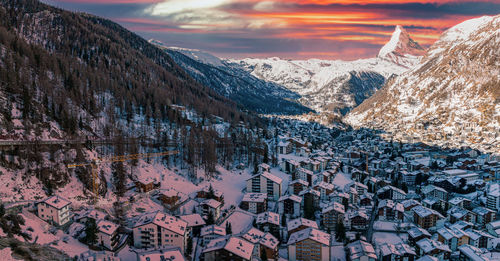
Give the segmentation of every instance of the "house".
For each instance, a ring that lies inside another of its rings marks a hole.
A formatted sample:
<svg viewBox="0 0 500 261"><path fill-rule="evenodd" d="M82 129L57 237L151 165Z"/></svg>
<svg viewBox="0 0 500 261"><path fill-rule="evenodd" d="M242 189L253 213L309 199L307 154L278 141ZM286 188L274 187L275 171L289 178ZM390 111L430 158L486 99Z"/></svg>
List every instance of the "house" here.
<svg viewBox="0 0 500 261"><path fill-rule="evenodd" d="M432 197L437 198L443 201L447 201L448 199L448 192L444 189L443 188L432 185L427 185L421 189L421 193L423 194L425 198L428 197Z"/></svg>
<svg viewBox="0 0 500 261"><path fill-rule="evenodd" d="M377 256L375 253L374 247L369 243L365 241L361 240L358 240L347 245L346 248L348 249L349 255L349 260L352 261L373 261L377 260Z"/></svg>
<svg viewBox="0 0 500 261"><path fill-rule="evenodd" d="M283 154L282 155L291 153L293 151L293 147L292 143L291 143L287 141L280 141L277 146L278 152L279 154Z"/></svg>
<svg viewBox="0 0 500 261"><path fill-rule="evenodd" d="M384 261L400 260L413 261L416 259L416 253L413 248L408 245L409 244L402 243L394 244L386 243L379 246L378 247L379 256L379 260Z"/></svg>
<svg viewBox="0 0 500 261"><path fill-rule="evenodd" d="M219 219L221 214L222 203L214 199L205 199L197 206L198 210L199 211L197 212L201 214L203 218L208 219L209 214L211 214L215 221Z"/></svg>
<svg viewBox="0 0 500 261"><path fill-rule="evenodd" d="M280 164L280 170L286 173L290 174L295 173L300 166L300 163L296 161L291 159L287 159L283 158L281 163Z"/></svg>
<svg viewBox="0 0 500 261"><path fill-rule="evenodd" d="M479 225L484 227L486 224L491 222L495 220L496 218L496 214L493 210L483 207L477 207L472 210L472 211L476 216L475 223Z"/></svg>
<svg viewBox="0 0 500 261"><path fill-rule="evenodd" d="M320 202L320 192L311 188L307 188L309 189L304 190L299 193L299 195L302 199L304 209L305 209L310 206L307 204L312 204L313 208L314 209L315 209L319 208Z"/></svg>
<svg viewBox="0 0 500 261"><path fill-rule="evenodd" d="M362 194L359 198L359 205L362 207L372 207L374 203L373 202L373 194L369 193L364 193L366 194Z"/></svg>
<svg viewBox="0 0 500 261"><path fill-rule="evenodd" d="M293 218L302 216L301 215L301 208L302 198L296 195L286 195L279 198L278 204L279 214L287 214L291 216Z"/></svg>
<svg viewBox="0 0 500 261"><path fill-rule="evenodd" d="M430 239L431 238L431 234L426 230L422 228L418 227L412 227L407 231L408 235L408 241L410 245L415 246L416 242L420 241L422 239L426 238Z"/></svg>
<svg viewBox="0 0 500 261"><path fill-rule="evenodd" d="M112 222L106 220L102 220L97 223L98 233L97 238L98 236L98 244L108 249L109 250L113 251L118 245L120 237L118 233L118 231L119 225L116 224Z"/></svg>
<svg viewBox="0 0 500 261"><path fill-rule="evenodd" d="M254 214L258 214L267 211L267 194L265 193L246 193L243 197L243 198L240 205L241 209L242 209Z"/></svg>
<svg viewBox="0 0 500 261"><path fill-rule="evenodd" d="M292 178L293 180L298 179L304 180L305 181L309 183L307 184L312 184L314 174L313 171L301 167L297 169L294 176L292 176Z"/></svg>
<svg viewBox="0 0 500 261"><path fill-rule="evenodd" d="M405 212L410 211L411 211L411 209L417 206L421 205L422 204L418 201L414 199L409 199L401 202L402 206L403 205Z"/></svg>
<svg viewBox="0 0 500 261"><path fill-rule="evenodd" d="M58 226L62 226L70 221L70 216L71 212L69 208L70 208L71 202L59 196L53 196L41 201L36 203L38 216L43 220L48 221L46 222L52 223Z"/></svg>
<svg viewBox="0 0 500 261"><path fill-rule="evenodd" d="M295 179L297 180L294 180L289 183L289 191L294 194L297 195L299 195L299 193L307 188L309 184L308 182L300 179Z"/></svg>
<svg viewBox="0 0 500 261"><path fill-rule="evenodd" d="M93 219L96 223L101 219L105 219L109 216L106 213L92 208L93 209L83 209L74 213L73 220L80 223L85 224L89 219Z"/></svg>
<svg viewBox="0 0 500 261"><path fill-rule="evenodd" d="M202 242L205 245L209 242L217 238L223 237L226 236L226 232L225 228L222 227L217 225L207 225L209 226L202 227L200 233L200 237L203 239Z"/></svg>
<svg viewBox="0 0 500 261"><path fill-rule="evenodd" d="M283 191L282 186L283 180L279 177L269 172L265 171L261 173L253 176L247 180L247 192L252 193L266 193L271 201L272 200L277 201L282 194Z"/></svg>
<svg viewBox="0 0 500 261"><path fill-rule="evenodd" d="M145 178L140 177L139 176L135 182L136 187L140 193L141 192L145 193L149 192L158 187L160 187L160 183L156 181L157 180L151 177L143 177Z"/></svg>
<svg viewBox="0 0 500 261"><path fill-rule="evenodd" d="M246 240L255 245L254 255L259 257L265 252L266 257L269 259L276 259L278 256L278 250L279 242L277 238L270 233L261 231L257 229L252 227L246 233L242 235L242 238Z"/></svg>
<svg viewBox="0 0 500 261"><path fill-rule="evenodd" d="M447 245L450 247L451 251L456 251L459 246L470 243L469 242L469 234L464 231L460 229L455 228L451 228L443 227L439 229L438 228L437 233L438 237L437 240L442 243Z"/></svg>
<svg viewBox="0 0 500 261"><path fill-rule="evenodd" d="M339 203L335 202L332 203L334 204L332 204L327 207L323 209L322 208L323 222L324 226L332 231L334 231L334 230L336 226L339 222L344 222L345 213L345 209L343 205Z"/></svg>
<svg viewBox="0 0 500 261"><path fill-rule="evenodd" d="M318 229L318 226L316 222L308 219L302 218L298 218L296 219L295 219L288 221L287 225L287 229L288 235L290 235L296 232L309 228L313 228Z"/></svg>
<svg viewBox="0 0 500 261"><path fill-rule="evenodd" d="M185 221L165 213L156 212L142 215L133 226L133 232L134 246L137 248L149 248L154 247L158 248L166 245L179 247L184 254L188 234L187 225Z"/></svg>
<svg viewBox="0 0 500 261"><path fill-rule="evenodd" d="M414 214L414 223L421 227L421 228L428 229L435 226L438 220L444 218L440 213L434 210L427 208L423 206L417 206L411 209Z"/></svg>
<svg viewBox="0 0 500 261"><path fill-rule="evenodd" d="M471 200L463 197L454 197L448 201L449 207L449 208L458 207L466 209L471 209Z"/></svg>
<svg viewBox="0 0 500 261"><path fill-rule="evenodd" d="M479 248L493 249L495 247L493 244L495 237L483 231L469 228L470 229L465 230L469 237L469 241L468 244L473 246Z"/></svg>
<svg viewBox="0 0 500 261"><path fill-rule="evenodd" d="M496 209L496 210L500 209L500 184L498 183L493 183L489 186L486 196L487 194L487 198L486 207L490 209Z"/></svg>
<svg viewBox="0 0 500 261"><path fill-rule="evenodd" d="M222 192L218 190L213 189L213 187L209 186L205 186L202 190L198 191L196 197L202 199L214 199L218 201L223 205L224 205L224 197Z"/></svg>
<svg viewBox="0 0 500 261"><path fill-rule="evenodd" d="M489 252L479 248L469 245L464 245L460 247L459 248L459 253L460 251L459 260L464 261L485 261L496 260L500 260L500 253L498 252Z"/></svg>
<svg viewBox="0 0 500 261"><path fill-rule="evenodd" d="M151 261L155 260L176 261L187 261L187 260L184 256L181 251L178 247L167 246L159 249L145 250L137 250L135 251L137 256L137 261ZM108 261L108 259L96 259L94 260L99 260Z"/></svg>
<svg viewBox="0 0 500 261"><path fill-rule="evenodd" d="M173 189L162 189L164 190L160 190L158 196L158 200L162 202L164 206L168 209L173 209L180 203L181 199L181 193Z"/></svg>
<svg viewBox="0 0 500 261"><path fill-rule="evenodd" d="M330 255L331 237L329 234L314 228L308 228L291 234L287 244L288 246L288 260L292 261L299 260L309 261L310 260L315 261L330 260Z"/></svg>
<svg viewBox="0 0 500 261"><path fill-rule="evenodd" d="M321 200L325 200L329 198L329 196L334 190L334 186L335 185L321 181L314 186L314 189L320 192L320 198Z"/></svg>
<svg viewBox="0 0 500 261"><path fill-rule="evenodd" d="M206 225L206 223L200 214L194 213L196 214L192 214L179 216L179 218L187 223L188 230L190 231L191 235L192 236L196 236L200 235L201 228Z"/></svg>
<svg viewBox="0 0 500 261"><path fill-rule="evenodd" d="M496 237L500 237L500 220L492 222L486 224L486 228L488 232L488 233Z"/></svg>
<svg viewBox="0 0 500 261"><path fill-rule="evenodd" d="M379 199L390 199L396 201L401 201L405 199L406 199L406 193L402 190L398 188L391 186L386 186L381 188L377 191L377 195Z"/></svg>
<svg viewBox="0 0 500 261"><path fill-rule="evenodd" d="M203 248L200 260L205 261L219 261L223 260L246 261L251 260L254 252L255 245L239 237L232 236L230 237L224 237L215 239L211 241Z"/></svg>
<svg viewBox="0 0 500 261"><path fill-rule="evenodd" d="M424 238L417 242L416 243L416 251L419 256L428 255L438 258L440 261L449 260L450 260L451 251L448 245L446 245L438 241L426 238Z"/></svg>
<svg viewBox="0 0 500 261"><path fill-rule="evenodd" d="M256 220L256 224L259 229L265 232L269 232L273 234L274 235L278 235L280 228L281 222L281 218L279 214L272 212L267 211L269 212L264 212L257 215Z"/></svg>
<svg viewBox="0 0 500 261"><path fill-rule="evenodd" d="M393 201L388 199L384 199L379 202L377 209L378 216L380 220L402 221L403 221L404 217L404 208L402 204L400 203L396 203Z"/></svg>
<svg viewBox="0 0 500 261"><path fill-rule="evenodd" d="M346 213L349 213L345 215L347 215L346 226L356 230L363 230L367 228L369 224L369 218L365 211L359 210L353 210Z"/></svg>

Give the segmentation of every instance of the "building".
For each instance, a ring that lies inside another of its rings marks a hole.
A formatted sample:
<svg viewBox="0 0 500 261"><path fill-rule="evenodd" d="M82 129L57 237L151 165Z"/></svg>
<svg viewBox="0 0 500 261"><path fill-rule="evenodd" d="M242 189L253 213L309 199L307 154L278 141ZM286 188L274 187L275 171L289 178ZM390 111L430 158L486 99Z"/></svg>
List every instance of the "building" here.
<svg viewBox="0 0 500 261"><path fill-rule="evenodd" d="M104 247L111 251L115 249L118 245L120 237L118 231L119 225L116 224L112 222L106 220L102 220L97 223L98 231L98 243L99 245Z"/></svg>
<svg viewBox="0 0 500 261"><path fill-rule="evenodd" d="M472 211L476 216L475 223L480 226L483 227L488 223L493 222L496 218L496 214L493 210L483 207L477 207L472 210Z"/></svg>
<svg viewBox="0 0 500 261"><path fill-rule="evenodd" d="M165 213L157 212L145 214L139 218L133 227L134 246L137 248L152 248L150 247L159 248L165 246L175 246L180 248L182 253L184 253L188 235L187 222L173 216L171 216Z"/></svg>
<svg viewBox="0 0 500 261"><path fill-rule="evenodd" d="M293 261L297 260L298 261L302 260L307 261L311 260L314 261L330 260L330 256L331 236L324 232L314 228L308 228L291 234L287 244L288 246L288 260Z"/></svg>
<svg viewBox="0 0 500 261"><path fill-rule="evenodd" d="M440 261L449 260L450 260L451 251L448 245L446 245L438 241L426 238L424 238L417 242L416 243L416 251L419 256L428 255L438 258Z"/></svg>
<svg viewBox="0 0 500 261"><path fill-rule="evenodd" d="M373 261L377 260L377 256L375 252L374 247L369 243L362 240L358 240L349 244L346 246L348 250L349 254L349 260L352 261Z"/></svg>
<svg viewBox="0 0 500 261"><path fill-rule="evenodd" d="M205 245L209 242L215 239L226 236L226 232L225 228L222 227L217 225L210 225L203 227L200 232L200 237L204 240L201 242Z"/></svg>
<svg viewBox="0 0 500 261"><path fill-rule="evenodd" d="M403 221L404 217L404 208L403 204L399 203L395 203L394 201L387 199L386 199L379 201L377 213L380 220L401 221Z"/></svg>
<svg viewBox="0 0 500 261"><path fill-rule="evenodd" d="M149 192L158 187L160 187L160 183L155 180L155 179L151 177L147 177L143 178L139 177L135 182L136 187L138 191L138 192L142 192L144 193Z"/></svg>
<svg viewBox="0 0 500 261"><path fill-rule="evenodd" d="M412 210L414 214L414 223L421 227L421 228L428 229L435 226L438 220L444 218L440 213L434 210L427 208L423 206L417 206L413 208L412 209Z"/></svg>
<svg viewBox="0 0 500 261"><path fill-rule="evenodd" d="M267 194L265 193L246 193L243 197L240 207L242 209L254 214L258 214L267 211Z"/></svg>
<svg viewBox="0 0 500 261"><path fill-rule="evenodd" d="M323 220L323 222L324 226L332 231L334 231L334 230L336 226L339 222L344 222L345 213L345 209L343 205L339 203L335 202L322 210Z"/></svg>
<svg viewBox="0 0 500 261"><path fill-rule="evenodd" d="M377 191L377 195L379 199L390 199L396 201L401 201L406 199L406 193L402 190L398 188L391 186L386 186L384 187L383 187Z"/></svg>
<svg viewBox="0 0 500 261"><path fill-rule="evenodd" d="M492 183L488 189L486 207L490 209L496 209L496 210L500 209L500 184L498 183Z"/></svg>
<svg viewBox="0 0 500 261"><path fill-rule="evenodd" d="M224 260L241 261L246 261L251 260L254 252L255 245L245 240L234 236L230 237L224 237L212 240L203 248L202 253L200 259L203 261L220 261Z"/></svg>
<svg viewBox="0 0 500 261"><path fill-rule="evenodd" d="M137 259L137 261L152 261L156 260L165 261L185 261L187 260L183 255L181 251L178 247L171 247L167 246L160 249L136 251ZM106 259L101 259L104 261L109 261ZM95 259L98 260L102 260L100 259Z"/></svg>
<svg viewBox="0 0 500 261"><path fill-rule="evenodd" d="M290 220L287 224L287 229L288 235L290 235L296 232L310 228L318 229L318 226L316 222L308 219L302 218L298 218L296 219Z"/></svg>
<svg viewBox="0 0 500 261"><path fill-rule="evenodd" d="M214 221L217 221L220 217L221 213L222 203L214 199L204 199L198 206L198 212L206 219L208 219L210 212L214 219Z"/></svg>
<svg viewBox="0 0 500 261"><path fill-rule="evenodd" d="M456 251L459 246L470 243L469 242L469 234L464 231L460 229L454 228L451 229L449 228L444 227L437 230L437 234L438 236L437 240L442 243L448 245L451 250L452 251Z"/></svg>
<svg viewBox="0 0 500 261"><path fill-rule="evenodd" d="M279 199L278 204L279 214L287 214L291 216L293 218L302 216L301 215L301 206L302 198L296 195L286 195L284 196L283 196Z"/></svg>
<svg viewBox="0 0 500 261"><path fill-rule="evenodd" d="M178 217L187 223L188 230L190 231L192 237L193 236L197 236L200 234L201 228L205 226L207 224L206 223L200 214L195 213L195 214L184 215Z"/></svg>
<svg viewBox="0 0 500 261"><path fill-rule="evenodd" d="M282 186L283 180L277 176L269 172L265 171L261 173L256 175L255 175L247 180L247 192L252 193L266 193L271 201L272 200L277 201L282 194Z"/></svg>
<svg viewBox="0 0 500 261"><path fill-rule="evenodd" d="M395 245L393 244L388 243L378 246L379 260L384 261L402 260L409 261L414 261L416 258L416 253L413 248L409 246L410 245L404 243L400 243Z"/></svg>
<svg viewBox="0 0 500 261"><path fill-rule="evenodd" d="M256 224L261 231L273 233L271 234L275 235L279 235L280 226L281 224L281 218L279 214L272 212L267 211L269 212L264 212L257 215L256 220Z"/></svg>
<svg viewBox="0 0 500 261"><path fill-rule="evenodd" d="M268 232L264 232L252 227L246 233L242 235L242 238L246 240L255 245L254 255L260 257L265 251L265 256L269 259L276 260L278 256L278 250L279 242L277 238Z"/></svg>
<svg viewBox="0 0 500 261"><path fill-rule="evenodd" d="M41 201L36 203L38 216L42 219L50 223L52 223L58 226L62 226L70 221L70 215L71 213L69 208L71 204L71 202L59 196L53 196Z"/></svg>

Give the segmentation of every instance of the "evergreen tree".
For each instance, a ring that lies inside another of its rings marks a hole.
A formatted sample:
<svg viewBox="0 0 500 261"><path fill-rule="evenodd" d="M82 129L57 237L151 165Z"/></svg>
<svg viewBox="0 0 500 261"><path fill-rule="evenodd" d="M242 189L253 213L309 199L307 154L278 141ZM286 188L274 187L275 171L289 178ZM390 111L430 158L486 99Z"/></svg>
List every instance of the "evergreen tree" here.
<svg viewBox="0 0 500 261"><path fill-rule="evenodd" d="M261 249L260 258L262 261L266 261L268 260L267 253L265 250L266 249Z"/></svg>
<svg viewBox="0 0 500 261"><path fill-rule="evenodd" d="M96 245L98 242L98 238L97 233L98 235L98 230L97 225L95 220L91 218L88 218L86 223L85 234L84 242L89 245Z"/></svg>
<svg viewBox="0 0 500 261"><path fill-rule="evenodd" d="M206 222L207 225L211 225L215 223L214 216L212 212L213 211L209 211L208 216Z"/></svg>
<svg viewBox="0 0 500 261"><path fill-rule="evenodd" d="M346 238L346 230L344 225L343 222L338 222L336 225L335 230L336 240L340 242L343 242Z"/></svg>
<svg viewBox="0 0 500 261"><path fill-rule="evenodd" d="M408 193L408 188L405 182L403 182L401 188L405 193Z"/></svg>
<svg viewBox="0 0 500 261"><path fill-rule="evenodd" d="M190 256L193 250L193 243L192 238L190 235L187 240L186 251L186 255L189 256Z"/></svg>
<svg viewBox="0 0 500 261"><path fill-rule="evenodd" d="M232 234L232 226L230 222L226 222L226 229L225 227L226 233L227 235Z"/></svg>
<svg viewBox="0 0 500 261"><path fill-rule="evenodd" d="M281 225L282 227L286 227L287 226L286 217L285 213L283 213L281 217Z"/></svg>

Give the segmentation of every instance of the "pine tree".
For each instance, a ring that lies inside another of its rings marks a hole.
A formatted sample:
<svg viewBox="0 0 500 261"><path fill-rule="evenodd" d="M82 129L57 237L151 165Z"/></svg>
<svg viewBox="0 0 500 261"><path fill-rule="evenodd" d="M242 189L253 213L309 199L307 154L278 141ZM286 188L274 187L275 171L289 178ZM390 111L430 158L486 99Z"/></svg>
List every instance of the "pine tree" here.
<svg viewBox="0 0 500 261"><path fill-rule="evenodd" d="M190 235L187 240L186 251L186 255L189 256L190 256L193 250L193 243L192 238Z"/></svg>
<svg viewBox="0 0 500 261"><path fill-rule="evenodd" d="M286 217L285 213L283 213L281 217L281 225L282 227L286 227L287 226Z"/></svg>
<svg viewBox="0 0 500 261"><path fill-rule="evenodd" d="M263 261L264 261L268 260L267 253L265 250L266 249L261 249L260 259Z"/></svg>
<svg viewBox="0 0 500 261"><path fill-rule="evenodd" d="M336 240L340 242L343 242L346 238L346 230L344 225L341 221L337 223L335 228Z"/></svg>
<svg viewBox="0 0 500 261"><path fill-rule="evenodd" d="M226 226L225 231L226 229L226 234L228 235L232 234L232 226L230 222L226 222Z"/></svg>
<svg viewBox="0 0 500 261"><path fill-rule="evenodd" d="M91 218L88 218L86 224L85 232L85 236L84 241L89 245L96 245L98 242L98 235L97 237L98 230L97 225L95 220Z"/></svg>
<svg viewBox="0 0 500 261"><path fill-rule="evenodd" d="M209 211L206 223L207 225L211 225L215 223L214 216L212 212L213 211Z"/></svg>

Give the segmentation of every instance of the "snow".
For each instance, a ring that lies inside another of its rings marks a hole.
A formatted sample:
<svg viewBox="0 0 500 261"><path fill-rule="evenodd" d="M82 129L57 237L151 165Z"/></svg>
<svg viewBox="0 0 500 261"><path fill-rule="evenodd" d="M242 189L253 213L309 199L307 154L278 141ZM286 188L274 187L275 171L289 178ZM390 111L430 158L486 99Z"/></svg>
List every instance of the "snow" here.
<svg viewBox="0 0 500 261"><path fill-rule="evenodd" d="M449 29L440 37L439 42L455 42L460 40L464 40L470 37L472 33L477 31L487 24L493 20L493 16L483 16L481 17L467 20L459 24L454 26Z"/></svg>
<svg viewBox="0 0 500 261"><path fill-rule="evenodd" d="M245 232L251 227L254 219L255 219L255 215L252 214L248 212L238 209L231 214L220 226L225 227L227 222L231 223L232 229L233 234L237 234Z"/></svg>
<svg viewBox="0 0 500 261"><path fill-rule="evenodd" d="M351 184L355 182L349 177L345 174L341 172L338 172L335 176L332 182L335 186L339 187L343 190L341 191L346 191L350 185Z"/></svg>
<svg viewBox="0 0 500 261"><path fill-rule="evenodd" d="M19 259L14 259L12 256L12 252L11 248L3 248L5 249L0 249L0 260L5 261L16 261Z"/></svg>
<svg viewBox="0 0 500 261"><path fill-rule="evenodd" d="M400 36L402 31L402 27L399 25L397 25L395 30L392 35L390 41L385 44L380 50L378 55L379 57L383 57L391 53L396 50L398 44L400 40Z"/></svg>

